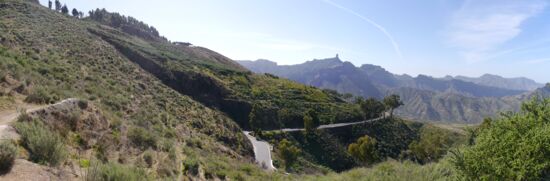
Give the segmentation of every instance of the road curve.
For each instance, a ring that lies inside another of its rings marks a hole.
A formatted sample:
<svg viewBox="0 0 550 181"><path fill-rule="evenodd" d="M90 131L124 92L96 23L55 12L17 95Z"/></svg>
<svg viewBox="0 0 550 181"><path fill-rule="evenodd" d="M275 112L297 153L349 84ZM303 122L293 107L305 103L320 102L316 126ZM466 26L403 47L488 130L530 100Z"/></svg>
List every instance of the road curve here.
<svg viewBox="0 0 550 181"><path fill-rule="evenodd" d="M271 155L272 146L267 142L265 141L260 141L256 138L251 135L249 131L242 131L251 142L252 143L255 156L256 162L265 169L268 170L276 170L276 168L274 167Z"/></svg>
<svg viewBox="0 0 550 181"><path fill-rule="evenodd" d="M269 170L277 170L273 165L271 154L272 146L268 142L264 141L260 141L254 136L250 135L250 131L243 131L243 132L253 145L253 149L255 156L256 162L261 165L264 169ZM340 123L324 125L317 127L317 129L325 129L332 128L341 127L372 122L380 120L385 118L385 115L377 118L362 121L345 123ZM287 132L304 131L304 128L283 128L285 129L273 130L268 131L280 131Z"/></svg>

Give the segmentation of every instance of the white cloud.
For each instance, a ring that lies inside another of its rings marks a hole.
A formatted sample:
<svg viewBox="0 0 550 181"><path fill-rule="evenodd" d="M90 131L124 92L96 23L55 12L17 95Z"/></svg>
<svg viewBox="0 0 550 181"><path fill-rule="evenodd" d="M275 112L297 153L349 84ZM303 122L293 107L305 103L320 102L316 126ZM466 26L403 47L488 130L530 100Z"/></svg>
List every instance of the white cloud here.
<svg viewBox="0 0 550 181"><path fill-rule="evenodd" d="M382 32L388 39L392 45L396 53L399 57L401 59L403 59L403 55L402 55L399 44L397 42L391 34L382 26L376 22L371 19L364 16L358 13L353 10L336 3L330 0L324 0L322 1L330 5L348 13L359 18L373 26Z"/></svg>
<svg viewBox="0 0 550 181"><path fill-rule="evenodd" d="M449 26L449 42L454 46L458 47L466 60L470 62L474 62L485 59L488 55L500 45L518 36L522 31L522 23L528 19L540 13L547 5L547 1L535 0L524 0L520 1L514 0L478 0L476 1L466 1L460 10L455 13Z"/></svg>

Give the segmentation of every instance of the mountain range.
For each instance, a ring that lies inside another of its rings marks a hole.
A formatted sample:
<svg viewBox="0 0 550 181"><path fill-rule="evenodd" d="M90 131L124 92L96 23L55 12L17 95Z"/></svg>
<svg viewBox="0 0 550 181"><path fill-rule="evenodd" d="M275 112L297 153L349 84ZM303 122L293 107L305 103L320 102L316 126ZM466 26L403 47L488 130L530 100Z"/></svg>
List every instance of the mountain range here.
<svg viewBox="0 0 550 181"><path fill-rule="evenodd" d="M466 123L478 123L485 117L497 116L501 111L515 111L519 109L520 103L536 94L543 95L548 92L548 87L527 78L506 78L496 75L486 74L477 78L461 76L437 78L425 75L419 75L415 77L406 74L402 75L393 74L382 67L377 65L365 64L358 67L349 62L342 61L338 56L332 58L316 59L301 64L291 65L279 65L275 62L263 59L254 61L237 61L243 66L255 72L272 74L324 89L332 89L342 93L349 93L357 96L370 97L380 99L389 94L399 94L406 105L396 111L401 116L420 121L432 121Z"/></svg>

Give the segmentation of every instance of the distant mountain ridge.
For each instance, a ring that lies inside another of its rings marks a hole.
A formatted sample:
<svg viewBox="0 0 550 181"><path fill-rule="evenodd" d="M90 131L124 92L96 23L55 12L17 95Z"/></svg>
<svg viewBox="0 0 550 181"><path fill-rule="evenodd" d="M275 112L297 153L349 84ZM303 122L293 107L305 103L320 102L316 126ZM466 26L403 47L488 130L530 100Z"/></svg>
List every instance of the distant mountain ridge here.
<svg viewBox="0 0 550 181"><path fill-rule="evenodd" d="M480 121L485 117L494 116L503 111L510 111L519 109L520 102L532 96L536 92L544 92L541 84L526 78L508 78L487 74L478 78L471 78L463 76L436 78L425 75L414 77L407 75L396 75L377 65L365 64L357 67L350 63L341 60L337 56L332 58L316 59L301 64L291 65L279 65L275 62L267 60L247 61L237 61L242 65L254 72L261 73L268 73L283 77L320 88L332 89L342 93L349 93L360 96L381 98L389 94L397 94L401 96L406 105L396 111L400 115L412 119L427 121L441 121L475 123Z"/></svg>
<svg viewBox="0 0 550 181"><path fill-rule="evenodd" d="M446 79L450 78L455 79L471 82L482 85L501 88L515 90L527 90L531 91L544 86L543 84L538 83L533 80L526 78L522 77L514 78L505 78L497 75L487 74L482 75L482 76L475 78L474 77L458 76L453 77L449 76L445 77Z"/></svg>

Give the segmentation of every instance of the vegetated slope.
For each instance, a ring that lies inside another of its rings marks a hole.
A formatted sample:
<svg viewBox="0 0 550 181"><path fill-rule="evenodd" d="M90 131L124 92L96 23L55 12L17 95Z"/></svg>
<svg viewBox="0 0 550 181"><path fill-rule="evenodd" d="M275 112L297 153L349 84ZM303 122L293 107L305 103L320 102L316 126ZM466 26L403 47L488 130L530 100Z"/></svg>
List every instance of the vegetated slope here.
<svg viewBox="0 0 550 181"><path fill-rule="evenodd" d="M375 150L378 160L373 160L372 164L389 159L397 159L410 160L414 159L420 155L425 154L429 156L431 160L427 159L416 159L417 161L425 163L437 160L445 154L446 150L455 145L460 144L465 140L465 136L460 134L426 124L408 121L397 118L386 118L378 121L349 126L319 130L312 133L302 132L267 132L261 135L263 139L267 140L275 145L284 139L297 146L300 151L300 155L295 159L295 163L286 168L293 172L313 174L317 174L324 171L316 165L320 165L338 172L345 171L360 166L369 165L350 154L348 147L361 137L368 136L376 140ZM276 146L274 150L275 154L274 163L279 168L284 168L284 159L281 158L281 148ZM411 143L416 142L429 143L418 147L426 151L419 151L411 150ZM436 141L447 140L449 141L441 145L437 145ZM442 152L434 155L433 150L443 150ZM423 137L420 135L428 135L429 138Z"/></svg>
<svg viewBox="0 0 550 181"><path fill-rule="evenodd" d="M379 98L391 93L400 95L406 105L397 110L397 114L414 120L471 123L478 123L485 117L497 116L501 111L517 111L522 99L518 99L518 95L530 94L519 87L512 89L488 86L458 79L446 78L441 79L423 75L413 77L406 75L395 75L379 66L365 64L358 68L349 63L342 62L338 57L326 59L309 61L304 64L279 66L275 63L267 60L251 61L239 61L242 65L254 71L271 73L307 84L322 88L334 89L342 93L351 93L358 96ZM511 82L515 79L504 79Z"/></svg>
<svg viewBox="0 0 550 181"><path fill-rule="evenodd" d="M176 44L160 40L149 40L137 38L123 33L118 29L106 26L93 26L86 28L89 32L100 37L114 47L123 55L157 77L165 84L183 94L188 95L208 106L223 111L245 129L250 129L248 120L251 110L261 113L256 115L263 129L273 129L283 127L297 127L302 126L302 114L309 109L316 110L324 123L335 122L344 122L358 120L362 118L357 106L347 103L341 99L339 94L307 86L271 75L258 75L243 69L232 61L206 49ZM112 15L106 12L103 18ZM211 57L219 57L213 61ZM197 51L200 56L196 56Z"/></svg>
<svg viewBox="0 0 550 181"><path fill-rule="evenodd" d="M440 93L410 88L400 88L389 91L392 93L400 95L405 105L396 110L397 114L410 119L430 121L438 122L450 120L462 123L477 123L487 117L493 117L504 111L514 111L519 109L520 100L511 97L497 98L483 97L479 98L466 96L459 94L450 92Z"/></svg>
<svg viewBox="0 0 550 181"><path fill-rule="evenodd" d="M90 100L90 104L95 104L109 122L109 128L113 135L106 140L84 147L77 147L79 139L67 139L63 141L71 147L70 152L72 156L66 163L74 163L71 159L82 160L102 159L106 161L117 162L138 167L146 150L160 156L152 159L154 166L149 173L159 178L166 177L178 178L185 175L190 177L223 178L247 178L253 174L264 174L252 164L252 147L237 124L223 113L207 107L188 96L178 93L135 63L111 44L95 34L90 33L90 29L108 29L126 38L148 45L144 39L107 28L92 21L81 20L52 11L33 2L10 0L1 0L0 5L0 79L2 89L1 100L12 100L27 96L26 102L52 103L65 98L74 97ZM188 54L191 58L204 57L204 64L217 61L214 54L200 55L208 50L203 49ZM104 158L96 156L101 150L110 153ZM164 156L173 153L170 161L166 161ZM79 155L77 151L82 151L90 154ZM240 172L241 167L250 172ZM242 69L236 65L230 68Z"/></svg>
<svg viewBox="0 0 550 181"><path fill-rule="evenodd" d="M488 86L514 90L527 90L531 91L544 86L544 85L536 82L530 79L522 77L514 78L506 78L496 75L489 74L485 74L479 77L467 77L465 76L445 77L445 79L456 79L475 83L480 85L484 85Z"/></svg>

